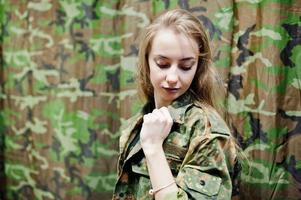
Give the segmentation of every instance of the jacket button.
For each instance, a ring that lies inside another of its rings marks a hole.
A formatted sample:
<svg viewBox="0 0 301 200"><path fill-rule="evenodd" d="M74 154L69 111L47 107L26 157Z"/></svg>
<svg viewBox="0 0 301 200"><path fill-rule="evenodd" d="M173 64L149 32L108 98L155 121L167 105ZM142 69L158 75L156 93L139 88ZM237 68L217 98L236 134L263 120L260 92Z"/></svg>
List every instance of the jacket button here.
<svg viewBox="0 0 301 200"><path fill-rule="evenodd" d="M200 185L204 186L205 185L205 181L204 180L200 180Z"/></svg>

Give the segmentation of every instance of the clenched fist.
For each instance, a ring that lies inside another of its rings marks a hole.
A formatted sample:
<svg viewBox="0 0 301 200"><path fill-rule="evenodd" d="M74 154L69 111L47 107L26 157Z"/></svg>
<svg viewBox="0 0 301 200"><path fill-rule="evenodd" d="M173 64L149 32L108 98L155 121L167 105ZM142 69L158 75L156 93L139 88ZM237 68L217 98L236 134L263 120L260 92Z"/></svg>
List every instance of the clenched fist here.
<svg viewBox="0 0 301 200"><path fill-rule="evenodd" d="M166 107L162 107L159 109L154 109L153 112L145 115L144 114L142 128L140 134L140 139L141 145L145 154L152 153L157 149L162 147L163 142L164 140L168 135L171 129L173 122L172 118L167 108Z"/></svg>

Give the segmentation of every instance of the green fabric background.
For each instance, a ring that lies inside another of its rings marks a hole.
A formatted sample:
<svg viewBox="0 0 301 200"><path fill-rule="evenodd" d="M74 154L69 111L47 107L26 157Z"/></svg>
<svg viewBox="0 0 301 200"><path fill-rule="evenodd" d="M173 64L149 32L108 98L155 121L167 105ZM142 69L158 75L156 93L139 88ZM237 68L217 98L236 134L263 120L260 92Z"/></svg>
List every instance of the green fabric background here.
<svg viewBox="0 0 301 200"><path fill-rule="evenodd" d="M301 0L295 0L160 0L81 0L41 0L37 1L19 0L0 0L1 41L0 46L0 199L69 199L110 199L116 176L116 165L118 150L119 125L133 114L142 106L136 91L135 79L139 32L160 13L175 8L187 9L200 19L207 30L211 43L214 63L228 90L225 107L228 111L233 122L234 135L250 159L251 174L241 173L242 186L239 195L240 199L301 199L301 19Z"/></svg>

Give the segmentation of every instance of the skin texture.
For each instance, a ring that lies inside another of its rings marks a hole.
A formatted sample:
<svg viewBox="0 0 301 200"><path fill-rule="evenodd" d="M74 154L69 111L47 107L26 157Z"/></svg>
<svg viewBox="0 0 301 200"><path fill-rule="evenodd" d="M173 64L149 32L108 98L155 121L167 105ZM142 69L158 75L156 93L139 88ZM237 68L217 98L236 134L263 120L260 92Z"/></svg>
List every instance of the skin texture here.
<svg viewBox="0 0 301 200"><path fill-rule="evenodd" d="M156 34L152 43L152 47L149 53L149 59L148 59L150 71L150 79L154 89L154 96L157 109L158 108L169 105L175 99L185 93L190 86L195 74L197 68L198 54L198 47L197 43L183 34L182 33L178 33L171 29L163 29Z"/></svg>
<svg viewBox="0 0 301 200"><path fill-rule="evenodd" d="M140 142L145 155L152 185L154 190L156 190L172 183L174 179L166 159L162 146L164 140L168 135L172 126L173 122L167 107L171 102L186 92L189 88L196 72L198 58L197 43L193 40L187 37L183 33L178 33L171 29L162 29L155 36L152 43L152 47L149 53L149 57L150 77L152 85L154 89L154 96L156 108L152 113L144 115L144 120L140 134ZM156 193L155 196L156 199L164 199L169 194L178 190L177 185L174 183Z"/></svg>

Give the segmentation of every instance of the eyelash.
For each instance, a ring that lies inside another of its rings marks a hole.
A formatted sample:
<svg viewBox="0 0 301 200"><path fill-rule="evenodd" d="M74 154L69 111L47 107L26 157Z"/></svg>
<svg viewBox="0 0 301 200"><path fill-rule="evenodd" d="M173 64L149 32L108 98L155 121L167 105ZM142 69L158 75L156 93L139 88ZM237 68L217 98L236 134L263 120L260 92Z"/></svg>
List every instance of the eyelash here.
<svg viewBox="0 0 301 200"><path fill-rule="evenodd" d="M190 70L192 66L187 67L179 66L183 71L189 71ZM166 64L167 65L163 65L157 64L158 67L162 69L168 68L170 65Z"/></svg>
<svg viewBox="0 0 301 200"><path fill-rule="evenodd" d="M192 67L190 66L188 67L181 67L181 69L185 71L189 71Z"/></svg>
<svg viewBox="0 0 301 200"><path fill-rule="evenodd" d="M162 69L168 68L170 66L167 64L157 64L158 67Z"/></svg>

